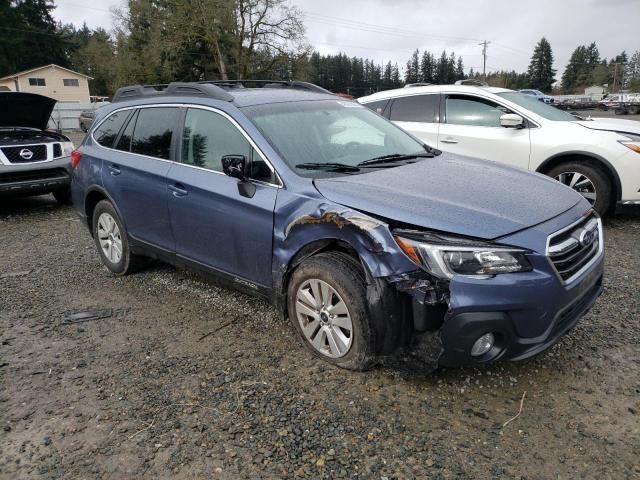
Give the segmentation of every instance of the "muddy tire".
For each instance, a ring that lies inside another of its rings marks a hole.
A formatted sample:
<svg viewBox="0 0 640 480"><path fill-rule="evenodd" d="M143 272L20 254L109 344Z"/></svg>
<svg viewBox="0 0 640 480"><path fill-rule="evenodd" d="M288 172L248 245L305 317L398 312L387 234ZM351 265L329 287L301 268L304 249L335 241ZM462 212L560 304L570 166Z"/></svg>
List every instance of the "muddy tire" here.
<svg viewBox="0 0 640 480"><path fill-rule="evenodd" d="M138 271L144 264L144 257L132 254L129 245L127 233L123 223L113 205L108 200L102 200L96 206L93 213L92 226L92 233L101 259L104 265L113 273L120 276Z"/></svg>
<svg viewBox="0 0 640 480"><path fill-rule="evenodd" d="M342 368L361 371L371 368L376 362L374 333L369 321L366 293L366 285L364 273L361 266L353 259L347 255L339 252L326 252L311 257L304 261L293 273L289 283L287 295L288 316L305 347L315 356Z"/></svg>

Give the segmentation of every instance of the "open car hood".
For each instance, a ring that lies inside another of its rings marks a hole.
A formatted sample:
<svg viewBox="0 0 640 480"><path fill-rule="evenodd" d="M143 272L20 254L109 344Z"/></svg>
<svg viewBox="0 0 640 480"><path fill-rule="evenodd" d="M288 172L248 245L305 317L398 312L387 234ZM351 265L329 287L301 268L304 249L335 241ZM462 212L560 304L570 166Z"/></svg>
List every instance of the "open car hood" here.
<svg viewBox="0 0 640 480"><path fill-rule="evenodd" d="M56 102L54 99L37 94L21 92L0 92L0 127L18 127L35 128L41 130L47 129L48 122Z"/></svg>
<svg viewBox="0 0 640 480"><path fill-rule="evenodd" d="M579 194L549 177L495 163L446 153L442 153L439 157L425 159L412 164L391 168L385 168L369 173L314 180L315 186L324 197L336 203L356 209L362 212L411 225L439 231L486 239L494 239L546 221L568 210L583 199Z"/></svg>

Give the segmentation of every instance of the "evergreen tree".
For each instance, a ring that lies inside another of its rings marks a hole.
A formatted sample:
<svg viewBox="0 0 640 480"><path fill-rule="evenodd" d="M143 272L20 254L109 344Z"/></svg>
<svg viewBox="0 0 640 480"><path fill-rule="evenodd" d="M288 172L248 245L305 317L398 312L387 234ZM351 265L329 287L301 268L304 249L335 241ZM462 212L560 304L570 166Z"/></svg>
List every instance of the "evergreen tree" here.
<svg viewBox="0 0 640 480"><path fill-rule="evenodd" d="M530 88L538 89L544 92L551 92L552 85L555 80L554 76L556 71L553 67L553 53L549 42L543 37L538 43L535 48L531 59L527 74L529 78Z"/></svg>
<svg viewBox="0 0 640 480"><path fill-rule="evenodd" d="M0 76L14 73L22 70L54 63L66 67L70 67L69 54L73 46L60 30L51 13L55 7L52 0L0 0Z"/></svg>
<svg viewBox="0 0 640 480"><path fill-rule="evenodd" d="M398 67L397 62L393 67L391 77L393 88L397 88L401 86L402 86L402 82L400 78L399 68Z"/></svg>
<svg viewBox="0 0 640 480"><path fill-rule="evenodd" d="M432 54L428 51L424 51L420 63L420 71L419 80L420 82L433 83L434 65L434 59Z"/></svg>
<svg viewBox="0 0 640 480"><path fill-rule="evenodd" d="M443 51L440 57L436 63L434 79L435 83L440 84L445 84L449 83L449 60L445 50Z"/></svg>
<svg viewBox="0 0 640 480"><path fill-rule="evenodd" d="M455 80L462 80L465 78L463 62L461 57L458 57L458 58L455 71Z"/></svg>
<svg viewBox="0 0 640 480"><path fill-rule="evenodd" d="M405 75L405 83L417 83L420 79L420 70L419 51L417 48L413 53L409 60L407 61Z"/></svg>

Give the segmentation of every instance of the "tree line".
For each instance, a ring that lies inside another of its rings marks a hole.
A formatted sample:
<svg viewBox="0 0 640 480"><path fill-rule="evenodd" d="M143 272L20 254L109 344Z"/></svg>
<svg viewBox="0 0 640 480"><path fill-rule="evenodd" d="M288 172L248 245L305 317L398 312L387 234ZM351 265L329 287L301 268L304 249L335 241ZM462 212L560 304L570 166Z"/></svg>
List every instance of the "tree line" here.
<svg viewBox="0 0 640 480"><path fill-rule="evenodd" d="M53 0L0 0L0 76L52 63L92 76L91 89L93 95L110 95L121 85L137 83L147 84L218 79L243 79L308 80L333 91L359 96L418 82L448 84L464 78L485 79L481 72L466 71L461 57L444 51L439 55L415 49L401 70L396 63L379 64L370 59L348 56L344 53L325 55L316 52L306 40L302 13L287 0L127 0L125 8L113 12L115 27L113 32L57 23L52 14L55 7ZM586 86L608 84L610 91L626 88L640 91L640 50L630 56L624 51L612 59L601 58L595 42L575 49L561 78L559 93L581 93ZM535 88L549 93L556 81L552 48L547 39L543 37L534 48L527 72L495 71L486 74L488 84L514 89Z"/></svg>

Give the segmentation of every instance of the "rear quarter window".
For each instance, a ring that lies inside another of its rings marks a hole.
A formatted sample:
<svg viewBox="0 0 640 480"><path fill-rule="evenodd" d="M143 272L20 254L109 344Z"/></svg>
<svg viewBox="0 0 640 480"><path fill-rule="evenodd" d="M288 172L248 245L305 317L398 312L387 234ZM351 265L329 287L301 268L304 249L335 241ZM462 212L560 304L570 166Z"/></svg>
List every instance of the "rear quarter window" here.
<svg viewBox="0 0 640 480"><path fill-rule="evenodd" d="M384 100L377 101L366 103L363 104L363 105L373 111L381 115L383 115L384 112L386 107L390 100L386 99Z"/></svg>
<svg viewBox="0 0 640 480"><path fill-rule="evenodd" d="M106 118L93 133L93 136L97 143L105 147L112 148L115 141L118 135L130 113L130 110L126 110L113 113Z"/></svg>
<svg viewBox="0 0 640 480"><path fill-rule="evenodd" d="M394 121L411 122L433 123L437 122L440 100L440 94L429 94L427 95L413 95L405 97L396 98L391 105L390 110L390 120Z"/></svg>

